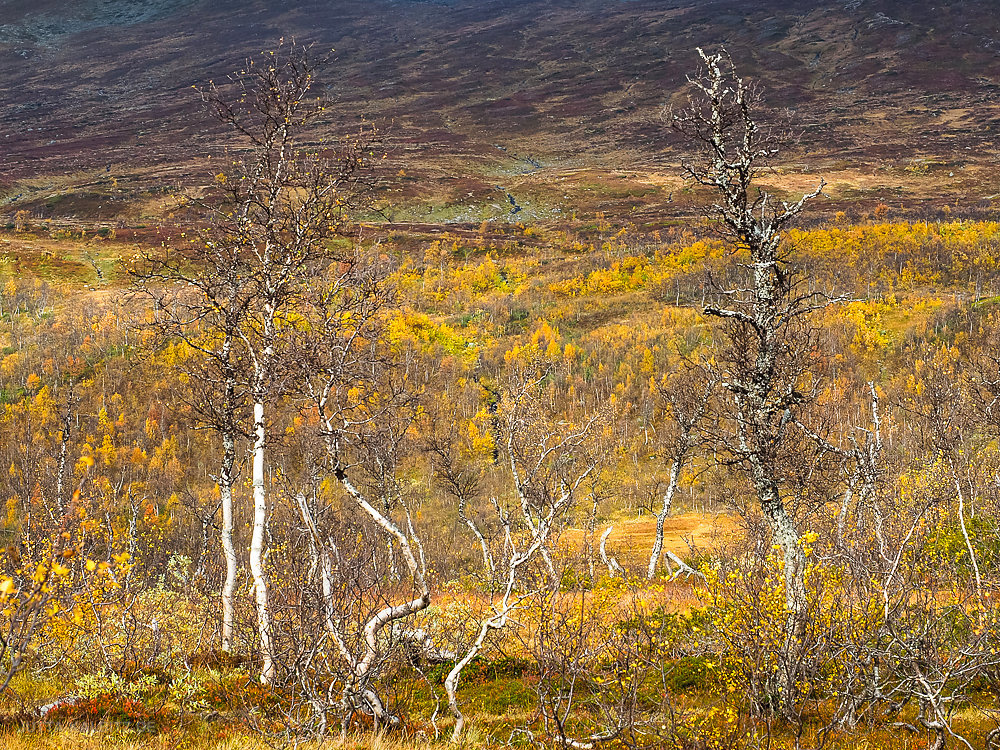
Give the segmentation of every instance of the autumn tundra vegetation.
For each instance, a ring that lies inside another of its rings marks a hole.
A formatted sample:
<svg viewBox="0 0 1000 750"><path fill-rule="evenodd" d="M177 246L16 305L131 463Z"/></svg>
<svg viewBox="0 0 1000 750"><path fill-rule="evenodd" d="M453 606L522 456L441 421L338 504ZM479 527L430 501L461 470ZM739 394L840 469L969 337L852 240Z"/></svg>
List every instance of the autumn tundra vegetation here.
<svg viewBox="0 0 1000 750"><path fill-rule="evenodd" d="M1000 223L988 220L895 221L884 204L862 216L810 217L824 193L820 177L805 195L774 194L760 187L791 137L773 125L758 88L739 77L725 51L698 51L685 103L665 113L663 125L687 144L683 172L705 215L647 228L598 214L531 224L492 221L470 231L409 234L373 219L383 145L372 128L329 143L314 136L328 105L316 95L319 63L311 50L284 43L201 94L232 139L211 185L184 197L188 227L161 243L37 225L20 213L2 235L2 499L0 657L6 742L12 745L191 747L500 745L577 748L1000 748L1000 613L996 599L1000 571Z"/></svg>

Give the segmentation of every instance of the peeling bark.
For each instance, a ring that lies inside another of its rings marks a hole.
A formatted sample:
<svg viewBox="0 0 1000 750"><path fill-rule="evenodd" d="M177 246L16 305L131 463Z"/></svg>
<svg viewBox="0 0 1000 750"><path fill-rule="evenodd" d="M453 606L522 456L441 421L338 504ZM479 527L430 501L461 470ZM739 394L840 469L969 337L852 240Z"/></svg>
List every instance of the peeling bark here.
<svg viewBox="0 0 1000 750"><path fill-rule="evenodd" d="M725 236L748 253L744 286L722 291L718 302L703 309L706 316L719 318L731 348L721 353L720 385L730 398L728 413L733 435L721 445L746 472L781 553L788 617L783 651L779 654L783 711L790 712L798 696L797 678L799 638L806 624L805 561L797 527L786 506L779 487L782 453L790 447L789 426L796 422L795 414L811 396L799 392L801 377L810 372L813 341L809 327L797 327L814 311L830 305L830 298L817 292L798 293L782 242L782 229L800 215L806 203L820 194L825 183L793 203L778 201L754 185L759 172L778 150L754 119L753 110L760 100L760 93L737 76L727 53L708 54L698 49L704 67L698 77L689 80L701 96L687 109L672 115L672 126L702 147L703 163L683 165L688 178L715 191L719 201L711 209Z"/></svg>

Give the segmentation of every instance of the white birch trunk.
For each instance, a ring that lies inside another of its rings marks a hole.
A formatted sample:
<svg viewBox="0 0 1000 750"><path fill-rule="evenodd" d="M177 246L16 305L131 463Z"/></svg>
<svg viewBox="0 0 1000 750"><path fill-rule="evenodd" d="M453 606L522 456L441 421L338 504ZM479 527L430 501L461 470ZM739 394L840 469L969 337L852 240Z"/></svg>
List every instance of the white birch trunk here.
<svg viewBox="0 0 1000 750"><path fill-rule="evenodd" d="M309 533L313 572L319 571L324 612L324 623L327 633L331 635L340 646L342 642L333 620L334 606L332 590L332 561L328 548L324 543L309 506L307 498L302 493L296 496L300 514ZM329 541L329 547L335 549L331 539ZM341 650L342 656L345 651Z"/></svg>
<svg viewBox="0 0 1000 750"><path fill-rule="evenodd" d="M510 601L517 582L519 569L531 560L535 554L545 550L554 519L568 504L570 495L566 493L547 515L539 519L538 524L530 529L531 543L524 552L519 554L514 547L509 516L505 515L494 497L492 501L505 532L505 553L509 552L510 556L504 592L498 605L493 603L493 615L482 623L477 637L467 652L454 666L446 678L445 685L450 709L456 721L451 738L452 743L460 743L464 729L465 718L458 705L457 690L461 672L481 650L490 632L505 627L511 614L519 605L519 601ZM487 567L492 571L497 570L487 550L488 560Z"/></svg>
<svg viewBox="0 0 1000 750"><path fill-rule="evenodd" d="M417 597L398 605L388 605L374 614L363 627L364 651L359 659L347 654L347 660L352 669L354 685L345 686L345 701L352 702L358 697L363 698L376 720L397 724L400 718L388 713L379 697L366 685L368 675L379 654L378 637L385 627L396 621L412 616L430 605L431 599L429 587L425 577L425 569L419 539L413 532L411 523L409 536L390 518L379 511L353 484L342 469L338 468L334 472L341 485L359 508L369 516L384 532L398 543L400 552L417 590ZM342 654L347 652L341 640L337 642Z"/></svg>
<svg viewBox="0 0 1000 750"><path fill-rule="evenodd" d="M59 515L59 520L63 519L65 515L64 488L66 471L67 453L67 447L69 439L70 421L70 413L68 410L60 436L60 449L56 482L56 499L57 511Z"/></svg>
<svg viewBox="0 0 1000 750"><path fill-rule="evenodd" d="M512 561L505 590L499 606L494 605L494 615L482 623L476 639L464 656L453 667L444 681L450 709L455 720L451 742L460 743L465 725L465 718L458 705L457 696L457 688L461 673L466 666L479 654L491 630L500 630L506 625L509 615L517 607L510 600L516 580L518 567L529 559L534 551L530 551L525 555Z"/></svg>
<svg viewBox="0 0 1000 750"><path fill-rule="evenodd" d="M234 600L238 562L233 539L234 524L232 491L233 477L233 470L235 463L235 440L231 431L227 430L223 435L224 452L219 481L222 516L221 543L226 566L225 578L221 594L222 620L222 651L230 654L232 647L234 612Z"/></svg>
<svg viewBox="0 0 1000 750"><path fill-rule="evenodd" d="M977 598L981 607L983 603L983 594L982 581L975 551L970 538L965 521L965 503L960 481L953 467L952 472L959 502L958 513L960 527L970 558L971 565L973 570L976 584Z"/></svg>
<svg viewBox="0 0 1000 750"><path fill-rule="evenodd" d="M270 684L276 675L271 640L271 630L267 581L263 563L265 534L267 519L267 500L264 480L265 468L265 450L266 430L264 405L258 397L254 404L254 438L252 461L252 489L254 509L249 564L254 584L262 664L259 678L262 684Z"/></svg>
<svg viewBox="0 0 1000 750"><path fill-rule="evenodd" d="M664 494L662 507L656 516L657 521L655 538L648 565L647 580L652 580L655 574L662 555L665 520L671 510L672 502L679 480L681 465L681 461L675 458L671 467L668 486Z"/></svg>
<svg viewBox="0 0 1000 750"><path fill-rule="evenodd" d="M626 577L626 572L614 556L609 556L606 550L606 542L613 530L613 525L607 528L603 533L600 539L599 552L602 561L607 566L609 573L612 577L619 575L624 578Z"/></svg>
<svg viewBox="0 0 1000 750"><path fill-rule="evenodd" d="M492 576L494 572L492 562L487 543L485 538L474 521L467 516L465 511L466 507L466 499L463 495L459 500L458 510L459 518L472 532L479 542L481 552L485 571L488 575Z"/></svg>

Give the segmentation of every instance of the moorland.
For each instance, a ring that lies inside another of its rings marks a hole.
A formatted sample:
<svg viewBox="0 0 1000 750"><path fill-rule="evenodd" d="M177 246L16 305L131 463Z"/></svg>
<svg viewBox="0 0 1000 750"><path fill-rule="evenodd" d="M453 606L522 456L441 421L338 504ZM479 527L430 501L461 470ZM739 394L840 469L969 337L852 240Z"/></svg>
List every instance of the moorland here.
<svg viewBox="0 0 1000 750"><path fill-rule="evenodd" d="M736 748L995 747L1000 638L1000 354L1000 176L1000 24L990 2L812 1L294 2L39 0L0 4L0 88L5 92L0 174L0 499L4 500L0 628L3 740L13 747L373 747L476 746ZM685 113L714 111L694 82L710 85L718 63L729 161L714 159L706 121L677 121ZM768 137L741 172L742 144ZM754 83L741 110L736 79Z"/></svg>

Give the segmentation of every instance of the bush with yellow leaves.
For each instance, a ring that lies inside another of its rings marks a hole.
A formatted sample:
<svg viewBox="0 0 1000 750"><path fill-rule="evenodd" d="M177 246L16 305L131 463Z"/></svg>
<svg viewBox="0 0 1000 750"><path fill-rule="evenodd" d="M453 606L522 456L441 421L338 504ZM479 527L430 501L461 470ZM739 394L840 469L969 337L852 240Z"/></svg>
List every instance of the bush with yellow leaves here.
<svg viewBox="0 0 1000 750"><path fill-rule="evenodd" d="M151 586L132 577L133 564L127 552L111 554L111 561L88 560L73 574L73 594L46 623L42 633L47 639L46 660L79 673L113 674L127 681L149 673L165 680L193 654L203 651L215 634L211 603L193 587L184 590L179 581L162 580Z"/></svg>
<svg viewBox="0 0 1000 750"><path fill-rule="evenodd" d="M709 604L710 626L700 635L720 657L719 677L721 689L758 716L778 715L800 724L825 696L835 694L842 677L835 644L848 642L854 608L850 600L842 569L812 560L810 544L816 541L816 534L804 534L802 540L808 562L805 577L807 604L805 616L792 624L792 613L788 610L780 551L774 550L764 557L747 560L731 559L704 570L705 578L699 585L700 593ZM782 694L782 685L795 684L795 695L789 696ZM791 679L778 671L784 667L795 671Z"/></svg>

